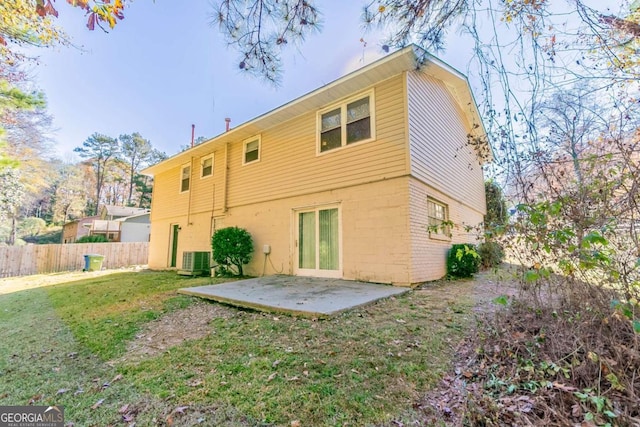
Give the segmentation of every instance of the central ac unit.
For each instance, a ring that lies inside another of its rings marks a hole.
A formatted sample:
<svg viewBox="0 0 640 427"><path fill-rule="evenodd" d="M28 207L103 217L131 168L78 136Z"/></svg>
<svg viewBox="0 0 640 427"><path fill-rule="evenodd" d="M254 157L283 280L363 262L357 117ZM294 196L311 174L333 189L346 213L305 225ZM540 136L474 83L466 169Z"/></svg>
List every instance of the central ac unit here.
<svg viewBox="0 0 640 427"><path fill-rule="evenodd" d="M182 270L178 270L178 274L194 276L199 275L210 275L210 252L183 252Z"/></svg>

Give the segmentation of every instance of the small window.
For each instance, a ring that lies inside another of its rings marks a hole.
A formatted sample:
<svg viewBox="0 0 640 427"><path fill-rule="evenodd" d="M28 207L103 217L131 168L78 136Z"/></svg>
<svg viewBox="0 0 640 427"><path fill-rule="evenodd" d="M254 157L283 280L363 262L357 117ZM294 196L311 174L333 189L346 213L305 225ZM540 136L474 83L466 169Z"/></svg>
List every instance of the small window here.
<svg viewBox="0 0 640 427"><path fill-rule="evenodd" d="M347 107L347 134L346 143L349 144L372 138L371 137L371 126L369 102L369 97L367 97L346 105Z"/></svg>
<svg viewBox="0 0 640 427"><path fill-rule="evenodd" d="M190 166L183 166L181 170L181 179L180 192L184 192L189 191L190 187L190 180L191 170Z"/></svg>
<svg viewBox="0 0 640 427"><path fill-rule="evenodd" d="M212 176L213 172L214 159L212 155L206 157L202 158L201 163L201 178L206 178L204 177Z"/></svg>
<svg viewBox="0 0 640 427"><path fill-rule="evenodd" d="M321 122L321 146L320 148L321 152L337 148L342 146L341 109L339 108L322 115Z"/></svg>
<svg viewBox="0 0 640 427"><path fill-rule="evenodd" d="M244 141L243 160L243 164L246 164L259 161L260 159L260 137L258 136Z"/></svg>
<svg viewBox="0 0 640 427"><path fill-rule="evenodd" d="M435 236L448 237L450 236L448 207L447 205L432 199L428 199L427 203L428 205L428 222L430 235Z"/></svg>
<svg viewBox="0 0 640 427"><path fill-rule="evenodd" d="M319 113L319 151L320 153L349 145L355 143L373 139L373 122L372 118L373 104L373 94L371 93L363 97L326 110Z"/></svg>

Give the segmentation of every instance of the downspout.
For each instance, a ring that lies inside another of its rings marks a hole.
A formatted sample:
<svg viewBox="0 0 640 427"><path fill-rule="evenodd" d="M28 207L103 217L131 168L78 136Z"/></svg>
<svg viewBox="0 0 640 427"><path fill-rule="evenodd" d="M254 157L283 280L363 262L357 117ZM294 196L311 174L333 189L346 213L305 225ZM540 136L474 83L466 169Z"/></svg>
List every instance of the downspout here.
<svg viewBox="0 0 640 427"><path fill-rule="evenodd" d="M223 213L226 213L228 209L227 206L228 181L228 172L229 164L228 166L229 154L229 141L225 145L225 162L224 166L223 187ZM227 117L225 120L225 132L229 132L231 119Z"/></svg>
<svg viewBox="0 0 640 427"><path fill-rule="evenodd" d="M210 226L210 231L209 236L213 236L213 228L215 205L215 184L212 184L212 203L211 207Z"/></svg>
<svg viewBox="0 0 640 427"><path fill-rule="evenodd" d="M193 179L192 181L193 173L193 161L194 157L192 156L190 160L190 166L189 171L190 169L189 184L189 195L188 200L187 221L187 226L192 225L190 218L191 203L193 190Z"/></svg>
<svg viewBox="0 0 640 427"><path fill-rule="evenodd" d="M228 173L229 165L228 167L229 155L229 142L227 142L225 146L225 162L224 166L223 185L223 213L226 213L228 209L227 206L228 184Z"/></svg>

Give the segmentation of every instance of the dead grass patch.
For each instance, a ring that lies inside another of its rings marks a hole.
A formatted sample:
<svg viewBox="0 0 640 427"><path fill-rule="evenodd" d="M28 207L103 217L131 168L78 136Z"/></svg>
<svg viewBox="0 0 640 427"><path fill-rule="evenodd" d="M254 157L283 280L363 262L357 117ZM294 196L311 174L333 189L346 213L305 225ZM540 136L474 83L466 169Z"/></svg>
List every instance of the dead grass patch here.
<svg viewBox="0 0 640 427"><path fill-rule="evenodd" d="M210 322L218 317L223 319L231 317L234 309L217 304L213 304L202 301L198 301L185 308L169 313L147 324L136 334L134 339L128 343L126 353L117 359L110 362L112 365L127 362L138 362L161 354L172 347L180 345L187 341L207 337L211 332Z"/></svg>

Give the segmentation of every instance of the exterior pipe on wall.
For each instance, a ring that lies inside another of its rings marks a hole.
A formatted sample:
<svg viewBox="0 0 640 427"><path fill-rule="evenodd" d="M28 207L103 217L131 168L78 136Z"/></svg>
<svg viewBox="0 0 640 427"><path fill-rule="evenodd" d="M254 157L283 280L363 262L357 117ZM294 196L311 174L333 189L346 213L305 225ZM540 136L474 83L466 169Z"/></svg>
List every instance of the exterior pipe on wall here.
<svg viewBox="0 0 640 427"><path fill-rule="evenodd" d="M223 204L222 209L223 207L223 213L227 213L227 204L228 182L228 172L229 166L228 168L229 158L229 141L225 145L225 161L223 173L224 173L223 178Z"/></svg>
<svg viewBox="0 0 640 427"><path fill-rule="evenodd" d="M193 224L190 219L191 207L192 203L193 185L193 172L194 174L193 166L194 162L194 158L193 155L190 159L190 165L189 169L190 173L189 182L189 192L187 210L187 224L188 226L193 225Z"/></svg>

